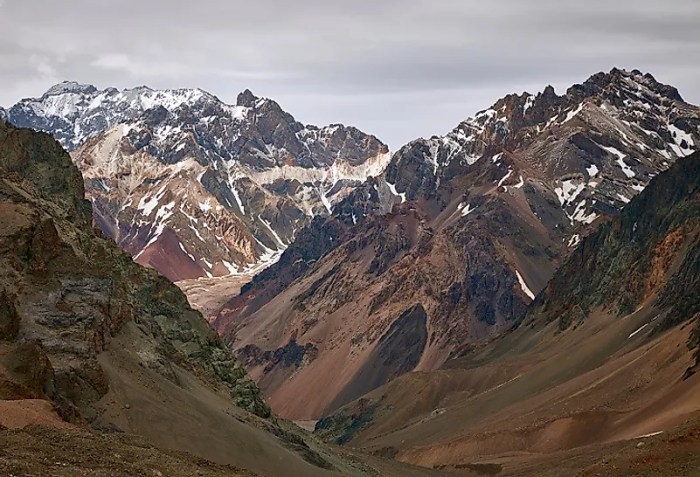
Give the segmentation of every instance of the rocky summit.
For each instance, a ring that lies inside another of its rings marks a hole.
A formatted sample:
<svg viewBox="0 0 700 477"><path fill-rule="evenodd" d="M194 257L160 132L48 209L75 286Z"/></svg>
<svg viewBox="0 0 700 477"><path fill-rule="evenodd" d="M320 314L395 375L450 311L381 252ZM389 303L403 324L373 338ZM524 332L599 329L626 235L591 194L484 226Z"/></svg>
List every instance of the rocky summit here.
<svg viewBox="0 0 700 477"><path fill-rule="evenodd" d="M495 336L522 320L529 303L553 276L556 269L585 236L617 215L652 179L695 150L700 141L700 108L684 102L677 90L639 71L615 70L595 75L558 96L550 86L538 94L509 95L463 122L446 136L415 140L396 152L382 175L359 188L334 207L332 217L318 218L300 232L277 264L263 272L225 305L213 323L231 344L270 399L272 407L284 415L301 419L317 418L410 370L429 371L468 350L475 342Z"/></svg>
<svg viewBox="0 0 700 477"><path fill-rule="evenodd" d="M52 87L39 98L24 99L3 114L11 124L49 132L69 150L85 179L87 197L92 201L95 221L103 232L136 258L136 262L153 267L172 280L231 275L251 275L275 261L294 239L296 232L316 216L329 216L333 206L367 178L381 173L389 160L388 147L375 138L349 126L333 125L320 128L301 124L272 100L256 97L248 90L240 94L235 105L228 105L203 90L154 90L142 87L120 91L113 88L99 90L93 86L67 82Z"/></svg>

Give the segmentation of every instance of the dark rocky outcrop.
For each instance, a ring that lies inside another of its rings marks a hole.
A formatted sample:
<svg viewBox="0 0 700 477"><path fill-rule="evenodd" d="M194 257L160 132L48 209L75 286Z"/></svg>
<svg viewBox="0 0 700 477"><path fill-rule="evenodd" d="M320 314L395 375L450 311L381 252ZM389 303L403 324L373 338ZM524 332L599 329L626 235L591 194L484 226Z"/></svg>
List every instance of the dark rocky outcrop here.
<svg viewBox="0 0 700 477"><path fill-rule="evenodd" d="M304 362L312 361L316 356L318 349L314 344L308 343L302 345L291 339L286 345L273 351L269 350L265 351L254 345L249 345L243 348L238 351L238 357L245 365L250 367L263 365L265 374L269 373L277 366L284 368L296 368L302 366Z"/></svg>
<svg viewBox="0 0 700 477"><path fill-rule="evenodd" d="M577 321L586 317L597 307L602 307L615 314L622 315L631 313L648 298L654 298L657 306L669 311L658 326L664 329L692 318L700 309L697 294L687 292L696 288L700 277L698 255L700 244L700 152L681 159L668 171L653 179L648 187L623 210L619 218L602 225L599 229L584 239L554 276L545 290L537 297L534 308L526 320L544 319L548 321L558 320L560 329L566 329Z"/></svg>
<svg viewBox="0 0 700 477"><path fill-rule="evenodd" d="M333 415L324 417L317 422L315 426L314 432L325 440L334 442L339 445L343 445L349 442L360 431L371 423L373 415L379 403L364 399L358 399L352 408L348 407Z"/></svg>

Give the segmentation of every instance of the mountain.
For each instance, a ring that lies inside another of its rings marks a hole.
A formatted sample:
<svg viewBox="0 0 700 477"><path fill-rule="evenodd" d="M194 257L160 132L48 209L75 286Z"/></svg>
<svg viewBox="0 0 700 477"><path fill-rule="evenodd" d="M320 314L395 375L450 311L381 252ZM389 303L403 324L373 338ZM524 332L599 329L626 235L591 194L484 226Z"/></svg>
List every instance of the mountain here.
<svg viewBox="0 0 700 477"><path fill-rule="evenodd" d="M614 69L594 76L559 97L550 86L538 94L509 95L462 123L446 136L412 141L394 154L383 175L359 188L334 207L332 217L317 218L301 232L276 265L260 273L221 309L214 323L264 391L274 409L288 418L309 419L320 417L411 370L430 371L469 349L473 343L499 334L521 320L529 303L551 278L558 267L587 234L617 215L654 177L700 145L700 108L684 102L675 88L657 82L651 75Z"/></svg>
<svg viewBox="0 0 700 477"><path fill-rule="evenodd" d="M83 179L66 151L49 135L0 123L0 442L0 470L3 475L272 475L307 476L354 475L422 476L438 474L368 456L337 452L297 427L273 416L258 388L198 311L191 309L182 291L155 271L135 264L130 256L92 227L93 211L85 196Z"/></svg>
<svg viewBox="0 0 700 477"><path fill-rule="evenodd" d="M6 119L15 125L49 132L67 148L85 178L87 195L93 203L95 221L103 232L135 257L138 263L151 266L172 280L255 273L276 260L302 227L315 216L329 216L333 206L369 176L380 174L390 158L386 144L352 127L333 125L321 128L301 124L272 100L256 97L247 89L232 107L200 89L158 90L142 87L120 91L113 88L99 90L93 86L66 82L50 88L42 97L23 100L6 111Z"/></svg>
<svg viewBox="0 0 700 477"><path fill-rule="evenodd" d="M318 422L316 431L328 439L409 462L450 472L465 469L488 475L553 477L601 475L610 476L696 475L700 464L700 376L697 372L700 341L700 152L679 160L656 178L614 218L603 224L576 247L513 328L497 338L475 344L434 372L405 374Z"/></svg>

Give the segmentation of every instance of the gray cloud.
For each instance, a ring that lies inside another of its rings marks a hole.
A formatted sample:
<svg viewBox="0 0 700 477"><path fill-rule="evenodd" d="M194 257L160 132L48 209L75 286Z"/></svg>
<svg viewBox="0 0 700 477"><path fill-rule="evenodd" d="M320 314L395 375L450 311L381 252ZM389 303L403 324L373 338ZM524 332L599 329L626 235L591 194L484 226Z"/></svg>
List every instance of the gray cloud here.
<svg viewBox="0 0 700 477"><path fill-rule="evenodd" d="M495 2L464 0L398 0L333 2L318 0L282 1L150 0L146 1L66 0L0 0L0 62L0 105L10 105L22 97L39 95L52 84L65 78L105 86L201 87L230 102L244 87L277 100L301 121L315 123L344 122L374 133L395 148L412 138L446 132L460 121L509 92L538 91L551 83L560 91L598 71L613 67L636 68L653 73L659 80L677 86L687 100L700 104L700 32L695 25L700 17L700 3L695 0L586 0L502 0Z"/></svg>

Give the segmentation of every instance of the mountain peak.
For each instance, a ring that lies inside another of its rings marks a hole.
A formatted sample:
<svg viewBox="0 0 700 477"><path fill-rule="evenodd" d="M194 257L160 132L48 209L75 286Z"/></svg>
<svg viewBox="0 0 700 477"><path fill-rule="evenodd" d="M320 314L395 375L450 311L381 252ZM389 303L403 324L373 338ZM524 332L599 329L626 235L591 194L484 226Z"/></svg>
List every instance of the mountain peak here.
<svg viewBox="0 0 700 477"><path fill-rule="evenodd" d="M556 91L552 85L547 85L543 91L541 96L548 98L557 97Z"/></svg>
<svg viewBox="0 0 700 477"><path fill-rule="evenodd" d="M254 107L256 102L258 99L252 92L250 89L246 89L238 95L237 100L237 106L250 107Z"/></svg>
<svg viewBox="0 0 700 477"><path fill-rule="evenodd" d="M592 96L608 90L621 90L633 88L635 90L640 90L647 89L653 93L671 100L679 101L683 101L683 99L675 87L658 82L650 73L642 73L639 69L634 69L630 71L613 67L608 73L602 72L597 73L588 78L583 84L578 84L571 87L566 93L575 96L582 94L586 96Z"/></svg>
<svg viewBox="0 0 700 477"><path fill-rule="evenodd" d="M94 85L87 84L83 84L73 81L64 81L51 87L44 93L43 97L54 96L70 93L92 94L98 91Z"/></svg>

